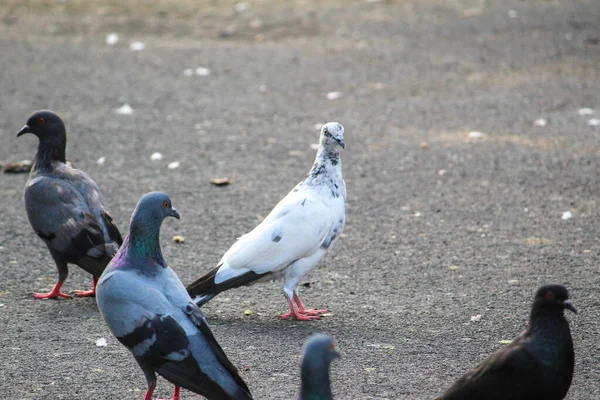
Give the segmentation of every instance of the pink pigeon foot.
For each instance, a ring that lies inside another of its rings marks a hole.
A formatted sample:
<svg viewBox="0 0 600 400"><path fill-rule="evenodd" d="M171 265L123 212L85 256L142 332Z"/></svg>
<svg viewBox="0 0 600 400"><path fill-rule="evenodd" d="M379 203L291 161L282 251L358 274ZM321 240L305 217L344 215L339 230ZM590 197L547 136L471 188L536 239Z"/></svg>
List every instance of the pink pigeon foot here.
<svg viewBox="0 0 600 400"><path fill-rule="evenodd" d="M312 316L296 313L298 312L289 312L280 316L280 319L284 320L291 319L295 319L301 321L308 321L317 320L320 318L317 316Z"/></svg>
<svg viewBox="0 0 600 400"><path fill-rule="evenodd" d="M317 309L306 309L299 296L297 293L294 293L293 298L297 306L297 312L300 314L312 316L320 316L328 312L328 310L322 309L321 310Z"/></svg>
<svg viewBox="0 0 600 400"><path fill-rule="evenodd" d="M96 288L99 277L94 277L93 280L93 286L91 290L76 290L74 291L76 296L81 297L95 297L96 292Z"/></svg>
<svg viewBox="0 0 600 400"><path fill-rule="evenodd" d="M71 296L64 293L60 290L63 283L63 282L58 281L54 286L52 290L48 293L34 293L34 298L37 299L52 299L60 297L67 299L71 299L72 297Z"/></svg>
<svg viewBox="0 0 600 400"><path fill-rule="evenodd" d="M305 321L318 320L319 316L308 315L300 313L296 310L296 308L294 304L291 300L288 299L288 303L290 310L289 312L279 317L283 320L291 319L295 319L299 321Z"/></svg>

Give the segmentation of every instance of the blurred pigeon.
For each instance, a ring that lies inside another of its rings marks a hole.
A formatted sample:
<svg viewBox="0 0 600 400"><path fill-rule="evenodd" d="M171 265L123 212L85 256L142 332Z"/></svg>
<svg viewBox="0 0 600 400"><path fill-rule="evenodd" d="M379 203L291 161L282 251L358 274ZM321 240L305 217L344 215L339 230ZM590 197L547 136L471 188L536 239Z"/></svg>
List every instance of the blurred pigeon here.
<svg viewBox="0 0 600 400"><path fill-rule="evenodd" d="M116 253L123 240L112 218L105 209L100 191L95 182L83 171L74 168L65 160L66 136L65 125L59 116L50 111L42 110L32 114L23 128L18 132L17 137L30 132L39 138L38 149L30 176L25 188L24 195L26 209L29 220L34 230L47 246L58 268L58 281L50 292L45 294L34 293L34 297L38 299L63 297L71 298L61 291L61 287L68 276L68 263L77 265L93 275L93 289L88 291L75 290L77 296L94 296L97 282L105 267Z"/></svg>
<svg viewBox="0 0 600 400"><path fill-rule="evenodd" d="M188 291L200 307L222 291L253 283L262 279L272 279L283 276L284 280L284 290L289 306L290 311L280 317L284 319L294 318L300 320L309 320L316 319L328 310L313 310L305 308L298 294L298 285L301 279L316 267L343 230L345 222L345 208L346 190L342 175L342 166L340 156L340 147L344 149L344 129L340 123L331 122L324 125L321 130L319 149L313 166L306 178L302 181L284 198L275 207L271 212L255 229L239 238L224 255L216 267L188 286Z"/></svg>
<svg viewBox="0 0 600 400"><path fill-rule="evenodd" d="M563 285L548 285L540 288L536 293L528 326L512 343L493 354L454 383L438 400L473 400L477 399L502 400L510 399L515 400L559 400L565 397L571 384L574 367L574 350L568 322L563 315L563 310L566 309L577 312L569 298L567 290Z"/></svg>
<svg viewBox="0 0 600 400"><path fill-rule="evenodd" d="M204 316L187 293L184 286L175 273L166 263L161 252L159 240L160 227L164 218L171 216L180 219L167 194L152 191L140 199L131 219L129 233L124 243L103 274L98 284L97 295L98 306L109 328L119 341L131 351L146 377L148 388L145 399L151 399L156 385L156 372L175 385L174 400L178 400L180 387L202 395L209 399L222 400L245 400L252 399L248 388L213 336Z"/></svg>
<svg viewBox="0 0 600 400"><path fill-rule="evenodd" d="M330 379L330 363L335 359L340 357L339 353L335 350L335 345L333 340L330 336L322 334L315 334L308 339L305 344L301 367L301 380L300 393L297 400L330 400L333 398L331 390Z"/></svg>

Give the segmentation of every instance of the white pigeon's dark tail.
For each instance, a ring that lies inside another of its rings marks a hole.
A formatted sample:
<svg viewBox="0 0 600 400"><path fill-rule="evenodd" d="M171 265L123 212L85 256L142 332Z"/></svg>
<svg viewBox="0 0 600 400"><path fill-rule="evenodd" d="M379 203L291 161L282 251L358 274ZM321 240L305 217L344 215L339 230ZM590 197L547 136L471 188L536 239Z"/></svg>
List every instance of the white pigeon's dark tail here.
<svg viewBox="0 0 600 400"><path fill-rule="evenodd" d="M205 304L218 294L226 290L250 284L261 278L265 274L257 274L251 271L246 272L240 271L241 274L230 278L216 284L215 280L217 273L223 265L220 264L208 272L206 274L190 284L186 288L189 294L193 298L197 298L193 301L199 306Z"/></svg>
<svg viewBox="0 0 600 400"><path fill-rule="evenodd" d="M207 295L199 296L193 299L195 304L199 307L203 306L205 304L210 301L210 300L216 296L216 294L209 294Z"/></svg>

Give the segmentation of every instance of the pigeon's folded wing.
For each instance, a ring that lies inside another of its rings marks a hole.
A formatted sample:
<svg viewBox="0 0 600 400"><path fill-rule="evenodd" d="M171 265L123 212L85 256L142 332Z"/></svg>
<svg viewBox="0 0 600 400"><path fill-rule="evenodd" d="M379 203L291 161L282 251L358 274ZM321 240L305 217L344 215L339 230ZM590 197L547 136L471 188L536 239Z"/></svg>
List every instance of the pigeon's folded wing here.
<svg viewBox="0 0 600 400"><path fill-rule="evenodd" d="M323 203L308 196L294 196L286 204L278 205L266 219L252 231L241 237L225 254L219 264L232 269L247 269L257 274L263 274L280 270L296 260L310 255L320 247L332 228L334 222L331 218L331 212ZM220 270L217 274L216 281L222 281L227 279L225 272Z"/></svg>
<svg viewBox="0 0 600 400"><path fill-rule="evenodd" d="M90 211L81 194L68 183L48 176L40 176L29 182L25 194L28 216L34 230L47 244L49 248L59 253L70 261L86 256L93 258L100 258L104 256L104 248L105 240L102 224Z"/></svg>
<svg viewBox="0 0 600 400"><path fill-rule="evenodd" d="M219 363L230 374L238 385L249 393L249 389L246 384L240 376L238 370L230 361L225 354L221 347L216 340L213 335L204 316L196 304L191 301L184 307L184 311L190 319L198 328L210 346Z"/></svg>
<svg viewBox="0 0 600 400"><path fill-rule="evenodd" d="M492 400L533 398L530 390L543 386L543 379L540 375L537 360L521 346L521 336L508 346L492 355L478 366L464 375L451 386L440 398L444 400L464 400L487 399Z"/></svg>

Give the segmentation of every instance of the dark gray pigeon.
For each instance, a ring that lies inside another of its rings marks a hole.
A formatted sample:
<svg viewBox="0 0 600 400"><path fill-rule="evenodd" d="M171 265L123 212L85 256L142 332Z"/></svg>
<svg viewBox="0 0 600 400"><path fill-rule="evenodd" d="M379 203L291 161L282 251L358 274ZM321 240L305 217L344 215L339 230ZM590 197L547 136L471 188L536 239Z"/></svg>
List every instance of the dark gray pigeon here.
<svg viewBox="0 0 600 400"><path fill-rule="evenodd" d="M305 344L301 366L301 380L300 393L297 400L330 400L333 398L331 389L330 378L330 365L332 361L340 356L336 350L334 340L330 336L322 334L315 334L308 339Z"/></svg>
<svg viewBox="0 0 600 400"><path fill-rule="evenodd" d="M65 160L66 137L65 125L59 116L51 111L41 110L32 114L25 125L18 133L17 137L31 132L39 138L38 149L24 195L27 214L34 231L46 244L58 268L58 281L49 293L41 294L35 293L34 297L38 299L63 297L71 298L61 291L61 287L68 276L68 263L77 265L93 275L93 289L88 291L75 290L77 296L94 296L98 279L122 243L122 237L108 212L105 210L101 193L95 182L84 172L69 165Z"/></svg>
<svg viewBox="0 0 600 400"><path fill-rule="evenodd" d="M548 285L540 288L535 295L528 327L512 343L496 352L453 384L438 400L560 400L565 397L571 384L574 367L574 350L568 322L563 315L563 309L577 312L569 298L567 290L563 285Z"/></svg>
<svg viewBox="0 0 600 400"><path fill-rule="evenodd" d="M173 207L168 196L160 191L145 194L140 200L131 218L129 233L120 249L103 274L98 284L97 301L100 310L109 328L119 341L131 351L146 376L148 387L145 399L151 399L156 385L156 372L176 386L173 400L179 400L179 386L214 400L247 400L252 398L248 388L213 336L204 316L188 294L185 288L173 270L167 266L160 249L159 232L164 218L171 216L179 219L179 215Z"/></svg>
<svg viewBox="0 0 600 400"><path fill-rule="evenodd" d="M307 177L302 181L285 197L281 200L264 220L250 232L240 237L224 255L216 267L189 285L187 289L191 296L195 297L199 307L223 291L264 280L284 277L284 291L289 307L289 312L281 316L282 319L310 320L317 319L328 310L307 309L301 301L298 291L299 282L311 271L317 267L328 251L340 235L345 225L345 209L346 189L342 174L340 148L344 148L344 129L340 123L330 122L322 127L319 147L314 164Z"/></svg>

